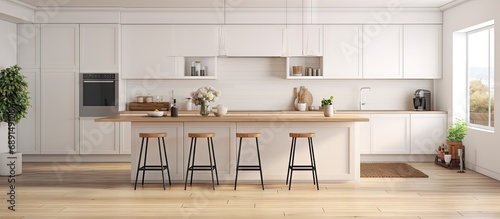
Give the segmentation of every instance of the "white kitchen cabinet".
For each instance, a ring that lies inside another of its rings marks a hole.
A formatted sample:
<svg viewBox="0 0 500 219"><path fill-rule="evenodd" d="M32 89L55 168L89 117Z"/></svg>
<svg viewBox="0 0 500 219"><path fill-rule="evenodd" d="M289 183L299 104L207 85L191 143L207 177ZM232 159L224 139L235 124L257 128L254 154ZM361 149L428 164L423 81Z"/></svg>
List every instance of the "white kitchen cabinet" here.
<svg viewBox="0 0 500 219"><path fill-rule="evenodd" d="M410 114L372 114L370 119L371 139L371 154L410 154Z"/></svg>
<svg viewBox="0 0 500 219"><path fill-rule="evenodd" d="M223 28L223 44L221 47L221 54L229 56L245 56L250 57L255 56L280 57L286 55L285 34L285 25L225 25Z"/></svg>
<svg viewBox="0 0 500 219"><path fill-rule="evenodd" d="M40 69L40 24L17 24L17 39L18 59L17 63L21 68L26 69Z"/></svg>
<svg viewBox="0 0 500 219"><path fill-rule="evenodd" d="M358 79L362 78L362 67L361 63L362 57L362 49L361 45L362 27L361 25L324 25L324 52L323 61L324 77L331 79Z"/></svg>
<svg viewBox="0 0 500 219"><path fill-rule="evenodd" d="M236 153L235 149L236 139L236 122L228 122L206 123L202 122L198 123L194 122L184 122L184 133L183 137L184 145L184 150L183 154L184 162L184 172L187 167L187 163L191 140L188 136L188 133L215 133L213 140L218 173L220 179L227 178L234 178L234 170ZM196 159L196 164L209 164L207 145L207 141L206 138L197 138ZM207 171L195 173L194 181L205 180L210 180L210 172Z"/></svg>
<svg viewBox="0 0 500 219"><path fill-rule="evenodd" d="M287 40L287 56L323 56L323 25L288 25L286 34Z"/></svg>
<svg viewBox="0 0 500 219"><path fill-rule="evenodd" d="M174 31L173 27L164 25L122 25L122 79L162 79L175 77L179 77L183 75L183 71L177 72L176 66L178 66L179 60L174 55ZM183 62L180 66L184 66Z"/></svg>
<svg viewBox="0 0 500 219"><path fill-rule="evenodd" d="M177 25L172 28L174 28L175 56L219 56L219 47L221 36L221 27L218 25Z"/></svg>
<svg viewBox="0 0 500 219"><path fill-rule="evenodd" d="M119 66L119 24L80 24L80 72L107 72L114 73L118 72Z"/></svg>
<svg viewBox="0 0 500 219"><path fill-rule="evenodd" d="M41 28L41 67L48 69L79 69L79 24L44 24Z"/></svg>
<svg viewBox="0 0 500 219"><path fill-rule="evenodd" d="M403 78L402 67L403 41L402 43L403 28L402 25L363 25L363 36L362 40L363 50L363 78L368 79L398 79Z"/></svg>
<svg viewBox="0 0 500 219"><path fill-rule="evenodd" d="M131 123L129 122L121 122L119 123L120 133L120 154L131 154L131 137L130 139L131 133Z"/></svg>
<svg viewBox="0 0 500 219"><path fill-rule="evenodd" d="M360 132L359 137L360 135L359 144L359 150L360 154L370 154L371 152L371 126L370 128L371 124L370 122L360 122L359 125L358 123ZM360 114L358 115L367 118L371 121L371 115L369 114Z"/></svg>
<svg viewBox="0 0 500 219"><path fill-rule="evenodd" d="M438 146L446 142L447 130L447 114L424 114L411 114L411 154L436 154Z"/></svg>
<svg viewBox="0 0 500 219"><path fill-rule="evenodd" d="M40 96L39 98L40 92L38 91L40 87L40 69L22 69L21 73L26 76L26 80L28 84L28 89L30 100L30 104L31 106L28 110L25 118L23 118L17 126L17 151L26 154L40 154Z"/></svg>
<svg viewBox="0 0 500 219"><path fill-rule="evenodd" d="M79 134L80 142L80 154L120 154L119 123L111 122L94 122L95 117L80 117L80 130Z"/></svg>
<svg viewBox="0 0 500 219"><path fill-rule="evenodd" d="M141 144L141 138L139 138L139 133L167 133L167 137L164 137L170 174L173 180L179 181L184 179L186 169L184 168L183 151L183 139L184 135L182 122L169 122L167 123L135 123L130 132L129 139L131 139L132 149L134 155L139 155ZM150 138L148 144L147 159L147 163L151 165L159 165L160 161L159 155L158 142L157 138ZM131 156L131 180L135 180L136 169L138 164L139 156ZM146 173L146 179L161 180L161 171L150 171ZM165 182L168 180L166 170L165 172ZM146 149L144 149L142 158L144 162L144 154ZM199 156L201 161L203 156ZM143 143L147 143L145 139ZM141 172L139 176L143 176ZM163 145L160 139L161 146ZM202 146L197 149L202 149ZM162 147L162 153L164 151Z"/></svg>
<svg viewBox="0 0 500 219"><path fill-rule="evenodd" d="M437 79L442 78L442 69L441 65L442 61L442 25L404 25L404 52L403 54L404 78L409 79Z"/></svg>
<svg viewBox="0 0 500 219"><path fill-rule="evenodd" d="M78 100L77 86L78 84L78 75L79 73L77 69L68 70L58 69L42 69L41 86L41 154L76 154L79 152L78 135Z"/></svg>

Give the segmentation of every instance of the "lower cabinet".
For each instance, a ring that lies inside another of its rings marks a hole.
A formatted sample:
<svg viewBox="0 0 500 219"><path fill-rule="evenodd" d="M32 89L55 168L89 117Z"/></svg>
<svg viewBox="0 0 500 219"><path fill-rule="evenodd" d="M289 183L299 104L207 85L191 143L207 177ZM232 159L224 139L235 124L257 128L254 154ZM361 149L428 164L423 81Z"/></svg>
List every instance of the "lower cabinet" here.
<svg viewBox="0 0 500 219"><path fill-rule="evenodd" d="M371 143L371 154L410 154L410 114L372 114L370 121L371 137L370 135Z"/></svg>
<svg viewBox="0 0 500 219"><path fill-rule="evenodd" d="M17 133L17 151L26 154L40 154L40 101L38 89L39 89L40 73L40 69L23 69L21 72L26 78L28 85L28 89L30 100L31 107L28 110L25 118L22 119L19 124L16 125Z"/></svg>
<svg viewBox="0 0 500 219"><path fill-rule="evenodd" d="M79 135L80 141L80 151L79 149L80 154L120 154L120 128L118 123L112 122L94 122L95 117L80 117L80 131Z"/></svg>
<svg viewBox="0 0 500 219"><path fill-rule="evenodd" d="M359 146L359 150L360 154L370 154L371 152L371 143L370 145L371 137L371 122L361 122L359 123L358 124L360 133L360 137L359 142L360 140ZM371 120L371 115L369 114L359 114L359 116L365 117Z"/></svg>
<svg viewBox="0 0 500 219"><path fill-rule="evenodd" d="M435 154L438 146L442 144L446 141L447 131L447 114L411 114L411 154Z"/></svg>

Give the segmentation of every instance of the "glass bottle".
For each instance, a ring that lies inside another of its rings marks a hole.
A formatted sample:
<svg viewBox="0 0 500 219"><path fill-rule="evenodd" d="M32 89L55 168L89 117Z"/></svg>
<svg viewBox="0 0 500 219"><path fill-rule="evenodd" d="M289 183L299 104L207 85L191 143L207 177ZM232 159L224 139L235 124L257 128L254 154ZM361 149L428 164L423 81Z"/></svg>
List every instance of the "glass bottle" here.
<svg viewBox="0 0 500 219"><path fill-rule="evenodd" d="M171 116L173 117L177 117L178 115L178 110L176 104L176 99L174 99L173 102L172 106L170 112L171 110Z"/></svg>

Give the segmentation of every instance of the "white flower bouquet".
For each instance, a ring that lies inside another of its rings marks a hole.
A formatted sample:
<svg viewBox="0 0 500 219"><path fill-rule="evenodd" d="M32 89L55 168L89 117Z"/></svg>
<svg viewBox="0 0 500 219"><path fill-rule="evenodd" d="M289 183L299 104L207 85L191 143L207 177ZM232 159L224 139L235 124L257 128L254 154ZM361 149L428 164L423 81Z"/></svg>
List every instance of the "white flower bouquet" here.
<svg viewBox="0 0 500 219"><path fill-rule="evenodd" d="M210 86L204 86L206 87L201 87L197 90L190 93L191 98L192 96L192 101L196 106L201 105L208 106L210 102L212 102L216 101L221 94L221 92Z"/></svg>

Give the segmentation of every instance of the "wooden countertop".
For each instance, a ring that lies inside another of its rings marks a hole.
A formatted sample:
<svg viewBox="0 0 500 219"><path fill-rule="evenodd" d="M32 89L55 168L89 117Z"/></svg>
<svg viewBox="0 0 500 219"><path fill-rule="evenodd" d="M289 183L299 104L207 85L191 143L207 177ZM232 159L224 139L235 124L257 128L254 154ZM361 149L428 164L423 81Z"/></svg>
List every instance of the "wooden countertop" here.
<svg viewBox="0 0 500 219"><path fill-rule="evenodd" d="M323 115L323 111L317 111L319 110L311 111L302 111L282 110L278 110L274 111L270 110L266 110L260 111L228 111L227 115L239 115L243 116L262 115L291 115L289 114L298 115L305 115L312 116ZM399 110L339 110L334 114L397 114L447 114L447 111L421 111ZM120 115L146 115L148 111L120 111ZM200 111L189 111L181 110L178 115L198 115ZM170 111L165 111L163 112L169 115Z"/></svg>
<svg viewBox="0 0 500 219"><path fill-rule="evenodd" d="M357 115L349 114L337 114L330 117L325 117L322 115L282 115L284 114L276 115L229 115L231 114L221 117L217 117L212 115L208 116L190 115L181 115L178 117L162 116L164 117L151 117L143 115L126 115L94 119L97 122L369 122L368 118Z"/></svg>

